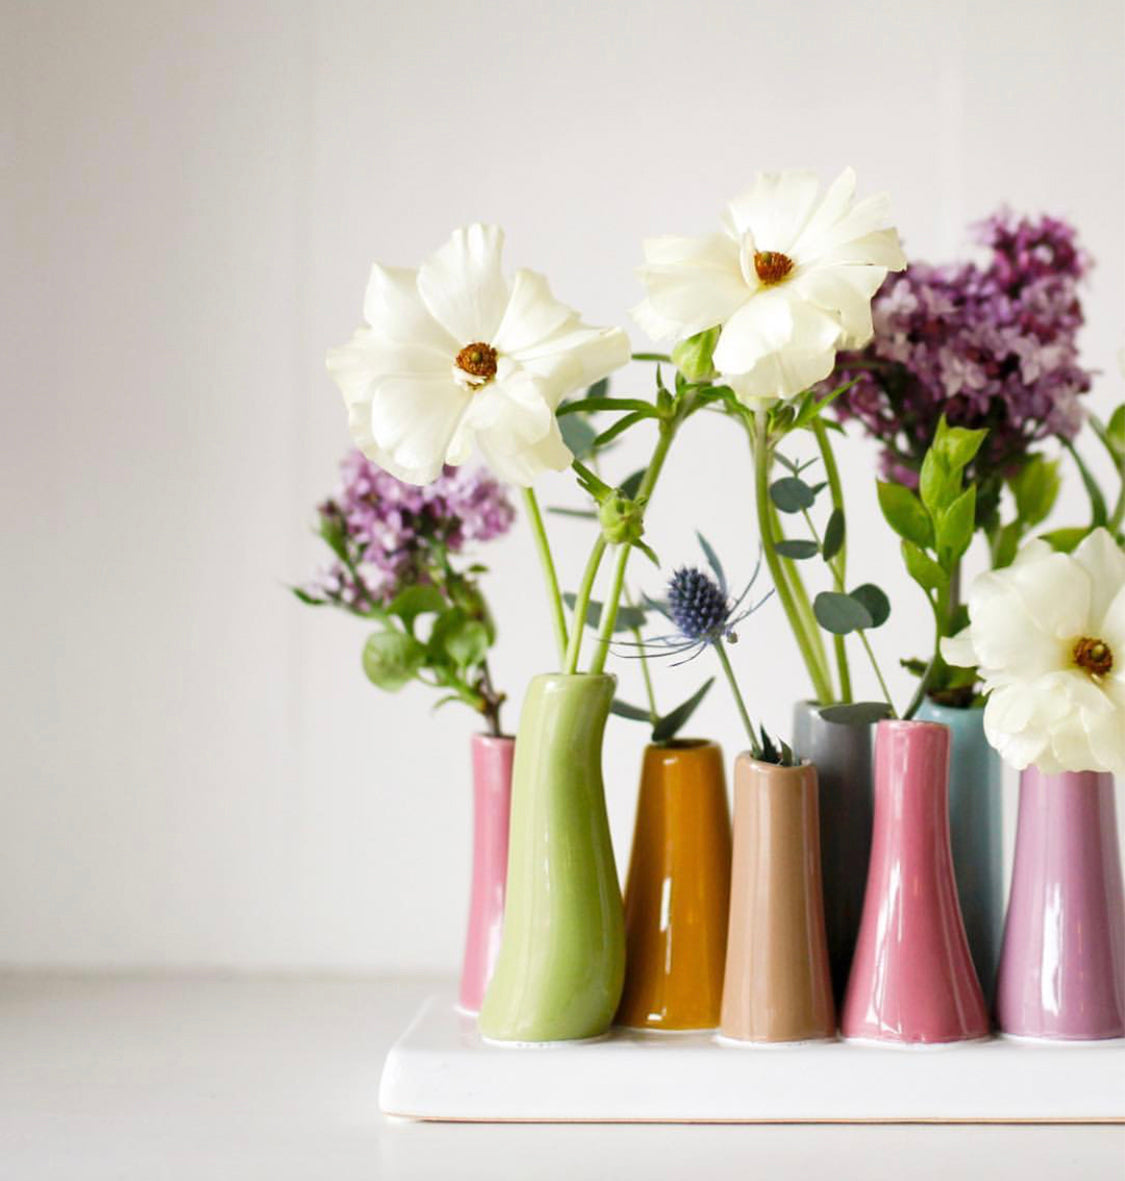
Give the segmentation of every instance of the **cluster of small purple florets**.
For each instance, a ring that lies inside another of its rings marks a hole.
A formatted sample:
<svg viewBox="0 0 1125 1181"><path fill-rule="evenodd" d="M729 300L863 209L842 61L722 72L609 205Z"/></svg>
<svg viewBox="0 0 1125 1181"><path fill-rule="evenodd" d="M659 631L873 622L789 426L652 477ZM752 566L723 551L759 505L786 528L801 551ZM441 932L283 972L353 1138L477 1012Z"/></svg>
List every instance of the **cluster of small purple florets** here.
<svg viewBox="0 0 1125 1181"><path fill-rule="evenodd" d="M516 515L503 486L484 470L447 467L435 482L421 487L404 483L372 463L359 451L351 451L341 463L341 485L336 495L319 506L322 532L334 532L341 540L350 561L338 560L321 573L309 594L358 610L389 602L402 587L431 580L429 572L439 553L459 553L467 543L488 541L507 533Z"/></svg>
<svg viewBox="0 0 1125 1181"><path fill-rule="evenodd" d="M1084 420L1080 396L1091 387L1091 374L1079 364L1076 336L1084 318L1077 286L1091 265L1069 224L1049 216L1034 220L1001 211L975 227L977 240L991 252L987 264L964 263L941 266L913 262L905 272L890 276L873 301L874 340L862 351L841 354L836 371L821 393L855 377L857 383L835 403L840 419L857 418L884 446L884 474L911 486L917 485L917 469L943 413L952 425L990 428L980 462L995 471L1016 464L1034 442L1052 435L1073 438Z"/></svg>

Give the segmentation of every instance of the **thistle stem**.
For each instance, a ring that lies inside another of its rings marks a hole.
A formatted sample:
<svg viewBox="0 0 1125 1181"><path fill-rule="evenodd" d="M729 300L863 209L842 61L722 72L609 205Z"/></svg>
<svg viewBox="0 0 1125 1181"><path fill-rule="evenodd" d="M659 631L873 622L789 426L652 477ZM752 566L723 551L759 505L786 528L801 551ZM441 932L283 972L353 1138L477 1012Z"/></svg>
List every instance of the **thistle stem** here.
<svg viewBox="0 0 1125 1181"><path fill-rule="evenodd" d="M533 489L529 487L524 489L525 504L535 540L546 586L560 662L565 661L568 649L568 640L566 620L556 569L538 502Z"/></svg>
<svg viewBox="0 0 1125 1181"><path fill-rule="evenodd" d="M730 687L748 737L751 755L757 759L761 759L762 751L746 706L724 646L724 641L720 638L713 645Z"/></svg>
<svg viewBox="0 0 1125 1181"><path fill-rule="evenodd" d="M606 549L606 542L603 536L599 533L589 557L577 594L574 608L573 629L564 659L563 671L569 676L577 673L583 637L592 591L602 559Z"/></svg>
<svg viewBox="0 0 1125 1181"><path fill-rule="evenodd" d="M632 546L624 543L619 549L610 592L605 601L595 652L591 661L590 671L596 675L603 672L610 644L615 628L625 575ZM690 395L682 411L675 419L660 421L658 440L637 492L635 499L647 503L660 474L678 427L691 413L693 407Z"/></svg>
<svg viewBox="0 0 1125 1181"><path fill-rule="evenodd" d="M832 687L819 663L794 598L793 592L774 547L775 540L770 520L769 482L770 462L767 413L761 409L755 416L755 430L751 436L755 475L755 496L757 516L762 548L777 593L812 681L817 701L823 705L833 701Z"/></svg>
<svg viewBox="0 0 1125 1181"><path fill-rule="evenodd" d="M638 656L642 674L651 723L655 727L659 717L659 713L647 655L644 647L642 631L640 627L631 627L637 646ZM627 606L633 607L633 600L626 586L623 591Z"/></svg>
<svg viewBox="0 0 1125 1181"><path fill-rule="evenodd" d="M844 518L844 507L842 483L826 427L818 414L813 421L813 428L829 488L832 506ZM850 670L846 649L845 636L834 636L834 644L842 701L846 704L852 701ZM847 557L847 541L845 532L844 541L830 566L836 579L836 590L845 594ZM870 657L871 649L865 638L864 643ZM875 671L878 678L883 681L877 665Z"/></svg>

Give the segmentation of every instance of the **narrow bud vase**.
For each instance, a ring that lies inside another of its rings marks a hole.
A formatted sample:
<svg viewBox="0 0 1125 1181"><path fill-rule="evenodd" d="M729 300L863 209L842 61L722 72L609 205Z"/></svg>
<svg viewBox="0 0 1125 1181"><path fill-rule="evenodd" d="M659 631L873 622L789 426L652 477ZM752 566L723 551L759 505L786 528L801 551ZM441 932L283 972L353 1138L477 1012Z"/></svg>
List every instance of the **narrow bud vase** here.
<svg viewBox="0 0 1125 1181"><path fill-rule="evenodd" d="M512 766L515 740L509 737L478 734L472 737L473 807L473 856L470 901L459 994L459 1007L467 1013L476 1013L479 1009L499 952L502 931L507 867Z"/></svg>
<svg viewBox="0 0 1125 1181"><path fill-rule="evenodd" d="M734 843L730 916L720 1030L724 1037L748 1042L773 1043L831 1039L835 1036L835 1015L825 933L820 855L817 774L813 766L783 767L758 761L744 753L735 761Z"/></svg>
<svg viewBox="0 0 1125 1181"><path fill-rule="evenodd" d="M869 723L830 722L821 716L820 707L810 702L799 702L794 709L793 748L797 756L815 765L819 786L820 833L826 930L834 996L837 1006L842 1003L859 928L870 855L873 817L872 752L874 725Z"/></svg>
<svg viewBox="0 0 1125 1181"><path fill-rule="evenodd" d="M926 700L919 711L918 719L948 725L951 735L949 798L950 841L959 901L971 953L987 1006L994 994L1003 923L1002 764L998 754L988 742L983 729L983 708L954 708Z"/></svg>
<svg viewBox="0 0 1125 1181"><path fill-rule="evenodd" d="M996 1013L1001 1032L1022 1037L1064 1040L1090 1040L1125 1037L1125 915L1113 776L1094 772L1045 773L1031 767L1022 773L1012 885L998 975Z"/></svg>
<svg viewBox="0 0 1125 1181"><path fill-rule="evenodd" d="M989 1034L988 1015L971 957L959 907L950 846L948 811L949 728L933 722L886 720L877 725L875 748L875 806L872 851L863 914L841 1019L844 1037L910 1045L936 1044L983 1038Z"/></svg>
<svg viewBox="0 0 1125 1181"><path fill-rule="evenodd" d="M601 764L603 734L616 682L612 676L550 674L533 678L524 701L514 758L505 917L499 957L479 1016L481 1035L495 1041L534 1043L593 1038L604 1034L611 1024L621 996L625 960L623 909L606 812Z"/></svg>
<svg viewBox="0 0 1125 1181"><path fill-rule="evenodd" d="M713 1029L719 1022L726 948L731 869L731 826L721 748L712 741L682 740L663 745L649 745L645 750L625 898L626 975L617 1022L630 1027L669 1030Z"/></svg>

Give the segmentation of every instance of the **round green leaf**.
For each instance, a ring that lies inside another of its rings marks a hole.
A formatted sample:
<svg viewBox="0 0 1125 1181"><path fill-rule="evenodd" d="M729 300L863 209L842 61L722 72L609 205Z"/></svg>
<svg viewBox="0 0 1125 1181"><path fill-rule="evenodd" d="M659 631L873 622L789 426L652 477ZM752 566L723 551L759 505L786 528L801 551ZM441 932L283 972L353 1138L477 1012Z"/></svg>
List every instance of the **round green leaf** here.
<svg viewBox="0 0 1125 1181"><path fill-rule="evenodd" d="M397 691L412 680L425 662L426 648L412 636L395 630L372 633L365 645L362 658L364 671L371 682L378 687L388 691Z"/></svg>
<svg viewBox="0 0 1125 1181"><path fill-rule="evenodd" d="M850 597L862 604L872 619L871 627L878 628L887 620L891 612L891 605L887 596L878 586L868 583L853 589L850 593Z"/></svg>
<svg viewBox="0 0 1125 1181"><path fill-rule="evenodd" d="M863 603L849 595L835 592L820 592L814 601L813 608L817 621L825 630L838 635L845 635L872 627L872 617Z"/></svg>
<svg viewBox="0 0 1125 1181"><path fill-rule="evenodd" d="M794 560L802 560L812 558L820 552L817 543L811 540L792 539L779 541L773 544L775 551L782 556Z"/></svg>
<svg viewBox="0 0 1125 1181"><path fill-rule="evenodd" d="M822 553L824 560L831 561L840 551L845 541L845 518L841 509L837 508L832 512L825 530Z"/></svg>
<svg viewBox="0 0 1125 1181"><path fill-rule="evenodd" d="M811 507L815 501L815 490L804 481L792 475L775 481L770 487L770 495L773 502L780 511L792 514L798 513Z"/></svg>

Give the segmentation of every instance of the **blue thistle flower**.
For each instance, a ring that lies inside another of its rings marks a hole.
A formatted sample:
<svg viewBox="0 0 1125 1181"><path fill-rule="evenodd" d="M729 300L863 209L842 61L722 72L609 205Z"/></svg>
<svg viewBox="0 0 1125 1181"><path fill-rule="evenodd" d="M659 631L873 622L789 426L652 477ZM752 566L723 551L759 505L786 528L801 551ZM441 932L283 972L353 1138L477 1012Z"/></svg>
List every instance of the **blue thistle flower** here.
<svg viewBox="0 0 1125 1181"><path fill-rule="evenodd" d="M674 625L675 632L649 640L643 647L655 650L665 655L686 655L677 665L691 661L709 646L738 641L734 628L755 611L771 596L772 590L739 614L739 609L756 581L762 564L760 558L746 587L736 599L731 599L723 569L713 549L702 535L696 534L711 571L710 575L697 567L683 567L675 571L668 583L665 603L646 598L646 602Z"/></svg>

